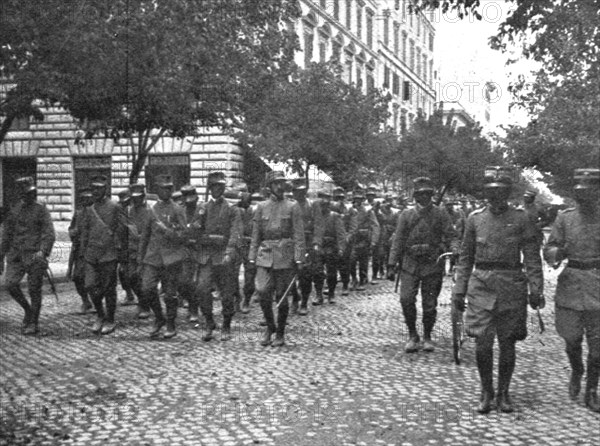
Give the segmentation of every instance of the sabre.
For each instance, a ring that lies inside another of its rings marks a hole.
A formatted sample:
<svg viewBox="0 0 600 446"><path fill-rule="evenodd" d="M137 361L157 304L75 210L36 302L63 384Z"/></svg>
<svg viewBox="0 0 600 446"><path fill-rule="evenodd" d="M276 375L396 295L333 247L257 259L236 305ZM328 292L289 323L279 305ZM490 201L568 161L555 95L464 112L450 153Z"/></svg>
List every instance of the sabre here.
<svg viewBox="0 0 600 446"><path fill-rule="evenodd" d="M50 287L51 292L54 294L57 304L59 301L58 296L54 282L53 278L53 274L49 266L48 266L45 271L45 275L48 280Z"/></svg>
<svg viewBox="0 0 600 446"><path fill-rule="evenodd" d="M442 258L448 257L453 255L453 253L451 252L447 252L442 254L437 258L436 263L439 263Z"/></svg>
<svg viewBox="0 0 600 446"><path fill-rule="evenodd" d="M537 310L537 313L540 330L540 334L541 334L545 331L545 327L540 311L539 307Z"/></svg>
<svg viewBox="0 0 600 446"><path fill-rule="evenodd" d="M286 300L287 295L291 289L293 285L297 279L297 273L292 279L286 290L283 295L279 302L276 304L276 308L280 308L279 307L285 298Z"/></svg>

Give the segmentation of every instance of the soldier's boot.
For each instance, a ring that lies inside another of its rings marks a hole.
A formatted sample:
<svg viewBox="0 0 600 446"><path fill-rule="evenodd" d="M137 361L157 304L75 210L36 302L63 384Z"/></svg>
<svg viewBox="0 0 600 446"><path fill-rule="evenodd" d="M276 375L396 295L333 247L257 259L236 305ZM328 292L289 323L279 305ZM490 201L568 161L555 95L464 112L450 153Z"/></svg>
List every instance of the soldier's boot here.
<svg viewBox="0 0 600 446"><path fill-rule="evenodd" d="M433 330L433 322L430 314L424 322L424 328L423 351L426 352L431 352L435 351L435 345L431 338L431 334Z"/></svg>
<svg viewBox="0 0 600 446"><path fill-rule="evenodd" d="M512 348L508 346L504 348L500 346L499 362L498 381L497 406L500 411L504 413L510 413L514 411L514 408L509 393L509 388L515 365L515 354L514 343L512 343Z"/></svg>
<svg viewBox="0 0 600 446"><path fill-rule="evenodd" d="M136 317L141 320L145 320L150 318L150 308L145 305L141 303L138 304L138 305Z"/></svg>
<svg viewBox="0 0 600 446"><path fill-rule="evenodd" d="M179 303L177 298L169 298L165 299L166 313L166 330L163 336L165 340L166 339L174 338L177 334L176 327L176 321L178 310L178 305Z"/></svg>
<svg viewBox="0 0 600 446"><path fill-rule="evenodd" d="M246 295L243 300L242 305L240 310L242 314L248 314L250 311L250 297L246 297Z"/></svg>
<svg viewBox="0 0 600 446"><path fill-rule="evenodd" d="M263 337L260 343L262 347L263 346L267 346L271 344L271 337L273 333L275 333L276 329L273 312L272 305L270 301L261 300L261 307L263 311L266 327Z"/></svg>
<svg viewBox="0 0 600 446"><path fill-rule="evenodd" d="M409 341L406 343L405 348L405 352L408 353L413 353L418 352L420 343L420 339L419 336L416 331L409 333Z"/></svg>
<svg viewBox="0 0 600 446"><path fill-rule="evenodd" d="M213 339L213 332L216 328L216 325L214 321L213 314L211 313L212 314L208 314L204 315L206 322L206 332L203 336L202 339L204 342L208 342Z"/></svg>
<svg viewBox="0 0 600 446"><path fill-rule="evenodd" d="M311 303L315 306L319 306L322 305L324 300L322 290L317 290L316 293L316 297L314 301Z"/></svg>
<svg viewBox="0 0 600 446"><path fill-rule="evenodd" d="M348 296L349 294L349 292L348 283L344 284L343 283L342 292L342 296Z"/></svg>
<svg viewBox="0 0 600 446"><path fill-rule="evenodd" d="M275 339L272 344L272 347L282 347L285 343L285 329L287 318L287 311L280 309L278 312L277 322L276 333Z"/></svg>
<svg viewBox="0 0 600 446"><path fill-rule="evenodd" d="M102 326L101 333L102 335L106 335L110 334L114 332L116 328L116 324L113 319L113 321L104 321Z"/></svg>
<svg viewBox="0 0 600 446"><path fill-rule="evenodd" d="M28 327L31 321L32 316L32 312L31 307L25 296L21 290L19 284L8 287L9 293L14 300L23 308L24 312L24 316L22 326L22 333Z"/></svg>
<svg viewBox="0 0 600 446"><path fill-rule="evenodd" d="M291 304L291 313L295 315L296 314L298 314L299 310L299 303L297 300L293 300Z"/></svg>
<svg viewBox="0 0 600 446"><path fill-rule="evenodd" d="M494 399L493 376L493 350L482 350L484 351L476 350L476 360L481 383L481 395L479 404L476 411L481 414L487 414L492 410L492 406Z"/></svg>
<svg viewBox="0 0 600 446"><path fill-rule="evenodd" d="M232 315L224 315L222 328L221 332L221 336L220 340L224 342L227 341L231 340L232 336L231 333L231 329Z"/></svg>
<svg viewBox="0 0 600 446"><path fill-rule="evenodd" d="M127 289L126 292L126 297L124 301L123 301L121 305L124 306L131 306L136 304L135 301L135 296L132 290L131 289Z"/></svg>
<svg viewBox="0 0 600 446"><path fill-rule="evenodd" d="M166 323L166 320L163 313L161 304L157 293L155 293L150 297L149 306L155 316L155 319L152 330L149 334L150 338L155 338L159 336L162 328Z"/></svg>
<svg viewBox="0 0 600 446"><path fill-rule="evenodd" d="M575 400L579 394L581 389L581 381L584 371L584 367L582 357L582 350L581 343L577 345L567 345L567 354L571 367L571 375L569 385L569 397L573 400Z"/></svg>
<svg viewBox="0 0 600 446"><path fill-rule="evenodd" d="M41 293L33 293L31 295L30 318L29 322L25 328L22 334L29 335L33 335L37 334L39 325L38 324L40 314L41 310L42 301L42 297Z"/></svg>
<svg viewBox="0 0 600 446"><path fill-rule="evenodd" d="M197 298L194 296L189 299L188 314L188 319L189 323L196 324L199 322L199 314L198 312L199 306Z"/></svg>
<svg viewBox="0 0 600 446"><path fill-rule="evenodd" d="M330 305L335 303L335 287L331 288L329 288L327 298L328 296L328 302Z"/></svg>
<svg viewBox="0 0 600 446"><path fill-rule="evenodd" d="M308 314L308 310L307 305L308 305L309 295L307 294L302 296L302 297L298 314L302 316L306 316Z"/></svg>
<svg viewBox="0 0 600 446"><path fill-rule="evenodd" d="M600 402L598 398L597 390L600 372L600 361L598 358L594 359L588 356L587 369L586 388L584 400L587 407L594 412L600 413Z"/></svg>

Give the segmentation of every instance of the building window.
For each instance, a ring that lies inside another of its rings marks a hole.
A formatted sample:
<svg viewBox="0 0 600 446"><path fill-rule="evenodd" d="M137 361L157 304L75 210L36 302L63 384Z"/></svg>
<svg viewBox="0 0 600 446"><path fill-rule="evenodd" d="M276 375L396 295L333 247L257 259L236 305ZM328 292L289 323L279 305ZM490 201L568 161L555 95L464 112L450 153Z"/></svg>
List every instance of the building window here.
<svg viewBox="0 0 600 446"><path fill-rule="evenodd" d="M406 63L407 57L407 44L408 38L407 33L403 31L402 36L402 60L405 64Z"/></svg>
<svg viewBox="0 0 600 446"><path fill-rule="evenodd" d="M422 74L423 80L426 84L427 82L427 69L428 65L427 64L427 57L424 53L422 56Z"/></svg>
<svg viewBox="0 0 600 446"><path fill-rule="evenodd" d="M403 101L409 101L411 97L411 85L409 81L404 81L403 84Z"/></svg>
<svg viewBox="0 0 600 446"><path fill-rule="evenodd" d="M387 11L384 12L383 33L383 42L385 46L389 46L389 15Z"/></svg>
<svg viewBox="0 0 600 446"><path fill-rule="evenodd" d="M394 53L398 58L400 54L400 47L399 49L400 41L400 25L396 22L394 22L394 38L393 36L394 42L393 41L394 49Z"/></svg>
<svg viewBox="0 0 600 446"><path fill-rule="evenodd" d="M332 60L338 63L341 63L341 52L342 46L339 42L335 41L333 42L332 51Z"/></svg>
<svg viewBox="0 0 600 446"><path fill-rule="evenodd" d="M421 50L422 49L418 48L416 50L416 73L418 77L421 77Z"/></svg>
<svg viewBox="0 0 600 446"><path fill-rule="evenodd" d="M402 19L403 23L406 23L407 13L407 9L406 0L402 0Z"/></svg>
<svg viewBox="0 0 600 446"><path fill-rule="evenodd" d="M305 68L309 67L313 59L314 43L314 30L310 27L306 26L306 30L304 36L304 60Z"/></svg>
<svg viewBox="0 0 600 446"><path fill-rule="evenodd" d="M346 55L345 69L344 72L345 76L345 80L349 85L352 81L353 63L353 58L352 54L348 53Z"/></svg>
<svg viewBox="0 0 600 446"><path fill-rule="evenodd" d="M395 73L393 74L392 91L394 95L399 95L400 93L400 78L398 74Z"/></svg>
<svg viewBox="0 0 600 446"><path fill-rule="evenodd" d="M30 126L30 120L29 116L26 116L22 117L15 117L12 122L9 129L11 131L24 131L29 130Z"/></svg>
<svg viewBox="0 0 600 446"><path fill-rule="evenodd" d="M429 35L429 51L433 52L434 48L434 36L432 32L430 32Z"/></svg>
<svg viewBox="0 0 600 446"><path fill-rule="evenodd" d="M364 88L363 87L363 74L362 76L363 69L363 65L359 63L357 63L356 72L356 87L360 89Z"/></svg>
<svg viewBox="0 0 600 446"><path fill-rule="evenodd" d="M397 104L394 104L393 111L393 129L394 133L398 134L399 127L399 123L398 121L399 115L398 108Z"/></svg>
<svg viewBox="0 0 600 446"><path fill-rule="evenodd" d="M339 0L332 0L333 2L333 15L336 20L339 20L340 10Z"/></svg>
<svg viewBox="0 0 600 446"><path fill-rule="evenodd" d="M410 40L409 53L410 60L409 61L409 65L410 69L414 71L415 67L415 47L414 42L411 38Z"/></svg>
<svg viewBox="0 0 600 446"><path fill-rule="evenodd" d="M429 63L429 74L430 84L433 84L434 80L433 75L433 60L430 60Z"/></svg>
<svg viewBox="0 0 600 446"><path fill-rule="evenodd" d="M367 39L367 44L369 48L373 48L373 12L369 10L368 10L366 15Z"/></svg>
<svg viewBox="0 0 600 446"><path fill-rule="evenodd" d="M417 33L417 37L420 37L421 35L421 18L420 16L416 16L416 23Z"/></svg>
<svg viewBox="0 0 600 446"><path fill-rule="evenodd" d="M358 3L357 2L356 14L357 34L358 38L362 41L362 6Z"/></svg>
<svg viewBox="0 0 600 446"><path fill-rule="evenodd" d="M351 31L352 17L352 0L347 0L346 5L346 28Z"/></svg>
<svg viewBox="0 0 600 446"><path fill-rule="evenodd" d="M375 87L374 76L373 69L369 68L367 71L367 93L369 93L373 91Z"/></svg>
<svg viewBox="0 0 600 446"><path fill-rule="evenodd" d="M325 62L327 61L328 41L328 37L324 35L320 35L319 42L319 58L320 62Z"/></svg>
<svg viewBox="0 0 600 446"><path fill-rule="evenodd" d="M327 7L328 0L320 0L319 3L321 8L323 8L325 10Z"/></svg>

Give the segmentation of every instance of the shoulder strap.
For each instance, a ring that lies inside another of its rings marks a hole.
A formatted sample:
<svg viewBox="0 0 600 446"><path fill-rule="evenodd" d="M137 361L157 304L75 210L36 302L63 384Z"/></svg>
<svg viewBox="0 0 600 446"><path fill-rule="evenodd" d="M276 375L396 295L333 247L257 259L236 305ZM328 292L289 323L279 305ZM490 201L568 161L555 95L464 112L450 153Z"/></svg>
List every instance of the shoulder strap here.
<svg viewBox="0 0 600 446"><path fill-rule="evenodd" d="M94 215L101 224L101 225L107 229L110 235L114 234L113 233L113 232L110 228L102 219L97 212L95 208L95 204L94 204L91 206L90 207Z"/></svg>

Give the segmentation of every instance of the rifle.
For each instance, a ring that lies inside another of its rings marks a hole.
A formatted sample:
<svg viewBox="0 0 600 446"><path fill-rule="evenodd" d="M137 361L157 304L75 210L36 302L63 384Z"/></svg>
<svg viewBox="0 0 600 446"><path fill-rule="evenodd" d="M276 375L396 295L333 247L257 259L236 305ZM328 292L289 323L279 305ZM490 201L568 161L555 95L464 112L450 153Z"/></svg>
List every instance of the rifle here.
<svg viewBox="0 0 600 446"><path fill-rule="evenodd" d="M395 273L396 277L395 278L395 283L394 292L396 293L398 292L400 277L401 266L400 263L397 263L395 267Z"/></svg>
<svg viewBox="0 0 600 446"><path fill-rule="evenodd" d="M276 308L280 308L279 307L285 298L287 298L287 296L293 285L296 282L297 278L297 273L292 279L290 283L287 288L282 297L276 305Z"/></svg>
<svg viewBox="0 0 600 446"><path fill-rule="evenodd" d="M54 294L57 304L59 301L58 296L54 282L53 278L53 274L49 266L48 266L45 271L45 276L47 279L49 283L51 292Z"/></svg>

